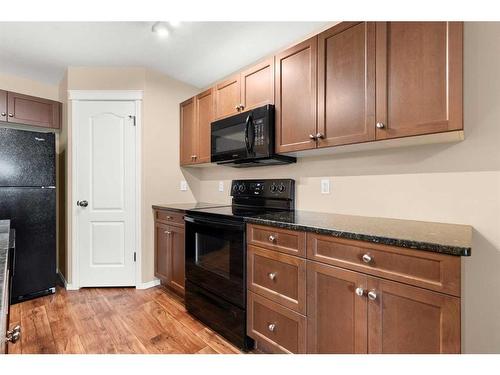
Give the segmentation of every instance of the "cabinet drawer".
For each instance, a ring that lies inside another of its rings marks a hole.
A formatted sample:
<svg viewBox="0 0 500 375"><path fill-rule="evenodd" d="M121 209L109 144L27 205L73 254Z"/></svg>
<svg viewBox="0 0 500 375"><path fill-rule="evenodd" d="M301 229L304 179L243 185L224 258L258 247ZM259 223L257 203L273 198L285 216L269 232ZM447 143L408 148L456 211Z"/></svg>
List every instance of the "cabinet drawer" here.
<svg viewBox="0 0 500 375"><path fill-rule="evenodd" d="M457 296L460 296L460 257L438 254L429 252L369 243L362 241L349 240L337 238L331 236L308 233L307 238L307 258L316 261L334 265L409 284Z"/></svg>
<svg viewBox="0 0 500 375"><path fill-rule="evenodd" d="M305 315L306 311L306 307L305 303L306 297L306 261L300 258L268 250L263 249L253 246L249 246L248 251L248 261L247 265L248 275L248 288L252 291L282 305Z"/></svg>
<svg viewBox="0 0 500 375"><path fill-rule="evenodd" d="M264 226L249 224L247 228L248 242L250 244L285 253L301 257L305 257L306 253L306 233L304 232Z"/></svg>
<svg viewBox="0 0 500 375"><path fill-rule="evenodd" d="M179 212L173 211L156 210L155 213L155 220L167 223L172 224L184 225L184 214Z"/></svg>
<svg viewBox="0 0 500 375"><path fill-rule="evenodd" d="M250 291L248 293L248 326L247 330L248 335L257 341L264 341L268 349L277 353L305 353L306 349L306 319L304 316L273 302Z"/></svg>

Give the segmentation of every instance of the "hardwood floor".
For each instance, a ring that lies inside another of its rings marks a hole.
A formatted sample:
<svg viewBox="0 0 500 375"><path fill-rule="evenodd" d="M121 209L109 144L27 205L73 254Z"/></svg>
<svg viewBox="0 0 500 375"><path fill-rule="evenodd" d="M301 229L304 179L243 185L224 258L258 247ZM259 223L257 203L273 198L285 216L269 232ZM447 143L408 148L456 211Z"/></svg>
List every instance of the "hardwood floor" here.
<svg viewBox="0 0 500 375"><path fill-rule="evenodd" d="M22 328L22 336L20 341L13 345L9 345L9 354L57 353L92 354L106 353L187 354L226 354L241 353L238 349L188 314L180 298L162 287L157 287L145 290L139 290L132 288L87 288L76 291L67 291L63 288L58 288L56 294L11 306L10 327L20 324Z"/></svg>

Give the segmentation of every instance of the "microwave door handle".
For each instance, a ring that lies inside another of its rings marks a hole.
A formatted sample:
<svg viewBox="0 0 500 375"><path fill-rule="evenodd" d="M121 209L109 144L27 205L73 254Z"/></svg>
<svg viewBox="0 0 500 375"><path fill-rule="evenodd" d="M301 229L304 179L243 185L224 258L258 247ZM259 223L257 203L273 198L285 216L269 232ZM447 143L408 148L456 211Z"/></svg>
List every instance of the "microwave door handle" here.
<svg viewBox="0 0 500 375"><path fill-rule="evenodd" d="M253 120L251 114L249 114L246 120L245 127L245 140L247 152L250 154L254 154L255 136L255 130L253 124ZM250 129L251 131L251 136L250 133Z"/></svg>
<svg viewBox="0 0 500 375"><path fill-rule="evenodd" d="M249 129L250 121L249 121L251 117L248 115L246 119L245 126L245 142L247 153L249 153L250 155L251 150L249 140Z"/></svg>

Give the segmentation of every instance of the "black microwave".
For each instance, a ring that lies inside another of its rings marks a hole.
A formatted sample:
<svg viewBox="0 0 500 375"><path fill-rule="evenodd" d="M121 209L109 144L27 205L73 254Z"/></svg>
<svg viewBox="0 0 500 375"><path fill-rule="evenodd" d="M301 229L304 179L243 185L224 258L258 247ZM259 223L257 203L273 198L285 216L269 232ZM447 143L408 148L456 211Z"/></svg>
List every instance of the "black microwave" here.
<svg viewBox="0 0 500 375"><path fill-rule="evenodd" d="M275 145L274 130L275 126L274 105L266 105L261 107L246 111L211 123L211 162L221 164L226 164L235 167L247 167L263 165L285 164L292 163L297 160L293 157L275 154Z"/></svg>

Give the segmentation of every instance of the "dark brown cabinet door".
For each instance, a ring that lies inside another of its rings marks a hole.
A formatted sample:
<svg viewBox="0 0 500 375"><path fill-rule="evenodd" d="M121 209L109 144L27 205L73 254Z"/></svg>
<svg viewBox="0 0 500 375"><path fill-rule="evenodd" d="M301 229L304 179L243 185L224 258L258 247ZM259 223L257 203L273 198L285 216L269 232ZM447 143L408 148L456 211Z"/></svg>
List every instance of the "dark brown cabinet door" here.
<svg viewBox="0 0 500 375"><path fill-rule="evenodd" d="M225 81L218 83L215 87L215 119L219 119L227 117L235 114L239 112L240 104L240 75L238 74L233 77Z"/></svg>
<svg viewBox="0 0 500 375"><path fill-rule="evenodd" d="M443 353L460 353L460 299L455 297L381 279L368 277L368 291L372 293L372 299L368 299L368 345L369 353L409 353L413 354L426 353L432 354Z"/></svg>
<svg viewBox="0 0 500 375"><path fill-rule="evenodd" d="M10 122L35 126L59 129L61 121L61 103L49 100L11 92L7 93L8 102L7 106L8 120Z"/></svg>
<svg viewBox="0 0 500 375"><path fill-rule="evenodd" d="M317 36L316 36L278 54L275 58L276 69L275 84L276 118L276 151L281 152L288 152L316 148L316 141L309 136L317 133L317 113L316 109L317 103L317 77L316 73L317 67Z"/></svg>
<svg viewBox="0 0 500 375"><path fill-rule="evenodd" d="M214 102L213 89L209 89L196 96L196 119L198 130L198 146L196 163L206 163L210 162L211 154L211 123L214 118Z"/></svg>
<svg viewBox="0 0 500 375"><path fill-rule="evenodd" d="M168 230L169 232L169 226L156 222L155 227L155 276L161 280L165 283L167 283L170 277L170 270L169 243Z"/></svg>
<svg viewBox="0 0 500 375"><path fill-rule="evenodd" d="M196 103L193 97L180 104L180 164L183 165L195 164L197 155L196 153L198 148L197 141L198 143L198 130L196 124Z"/></svg>
<svg viewBox="0 0 500 375"><path fill-rule="evenodd" d="M174 289L181 294L184 294L185 276L185 261L184 238L185 236L184 231L184 227L170 226L168 230L169 232L168 236L169 238L170 248L169 246L171 268L170 277L168 281L170 287Z"/></svg>
<svg viewBox="0 0 500 375"><path fill-rule="evenodd" d="M244 111L266 105L267 104L274 104L274 58L270 58L241 73L241 104L243 105L242 109Z"/></svg>
<svg viewBox="0 0 500 375"><path fill-rule="evenodd" d="M376 135L377 139L393 138L462 129L462 74L463 24L459 22L379 22L376 27L376 78L377 82L376 95L376 118L377 126Z"/></svg>
<svg viewBox="0 0 500 375"><path fill-rule="evenodd" d="M0 121L7 121L7 92L2 90L0 90Z"/></svg>
<svg viewBox="0 0 500 375"><path fill-rule="evenodd" d="M308 353L367 353L367 299L364 294L358 295L356 291L366 290L367 277L360 273L345 270L335 267L307 261L307 349Z"/></svg>
<svg viewBox="0 0 500 375"><path fill-rule="evenodd" d="M370 141L375 139L375 23L371 22L358 23L350 22L344 22L318 35L318 146L322 147Z"/></svg>

